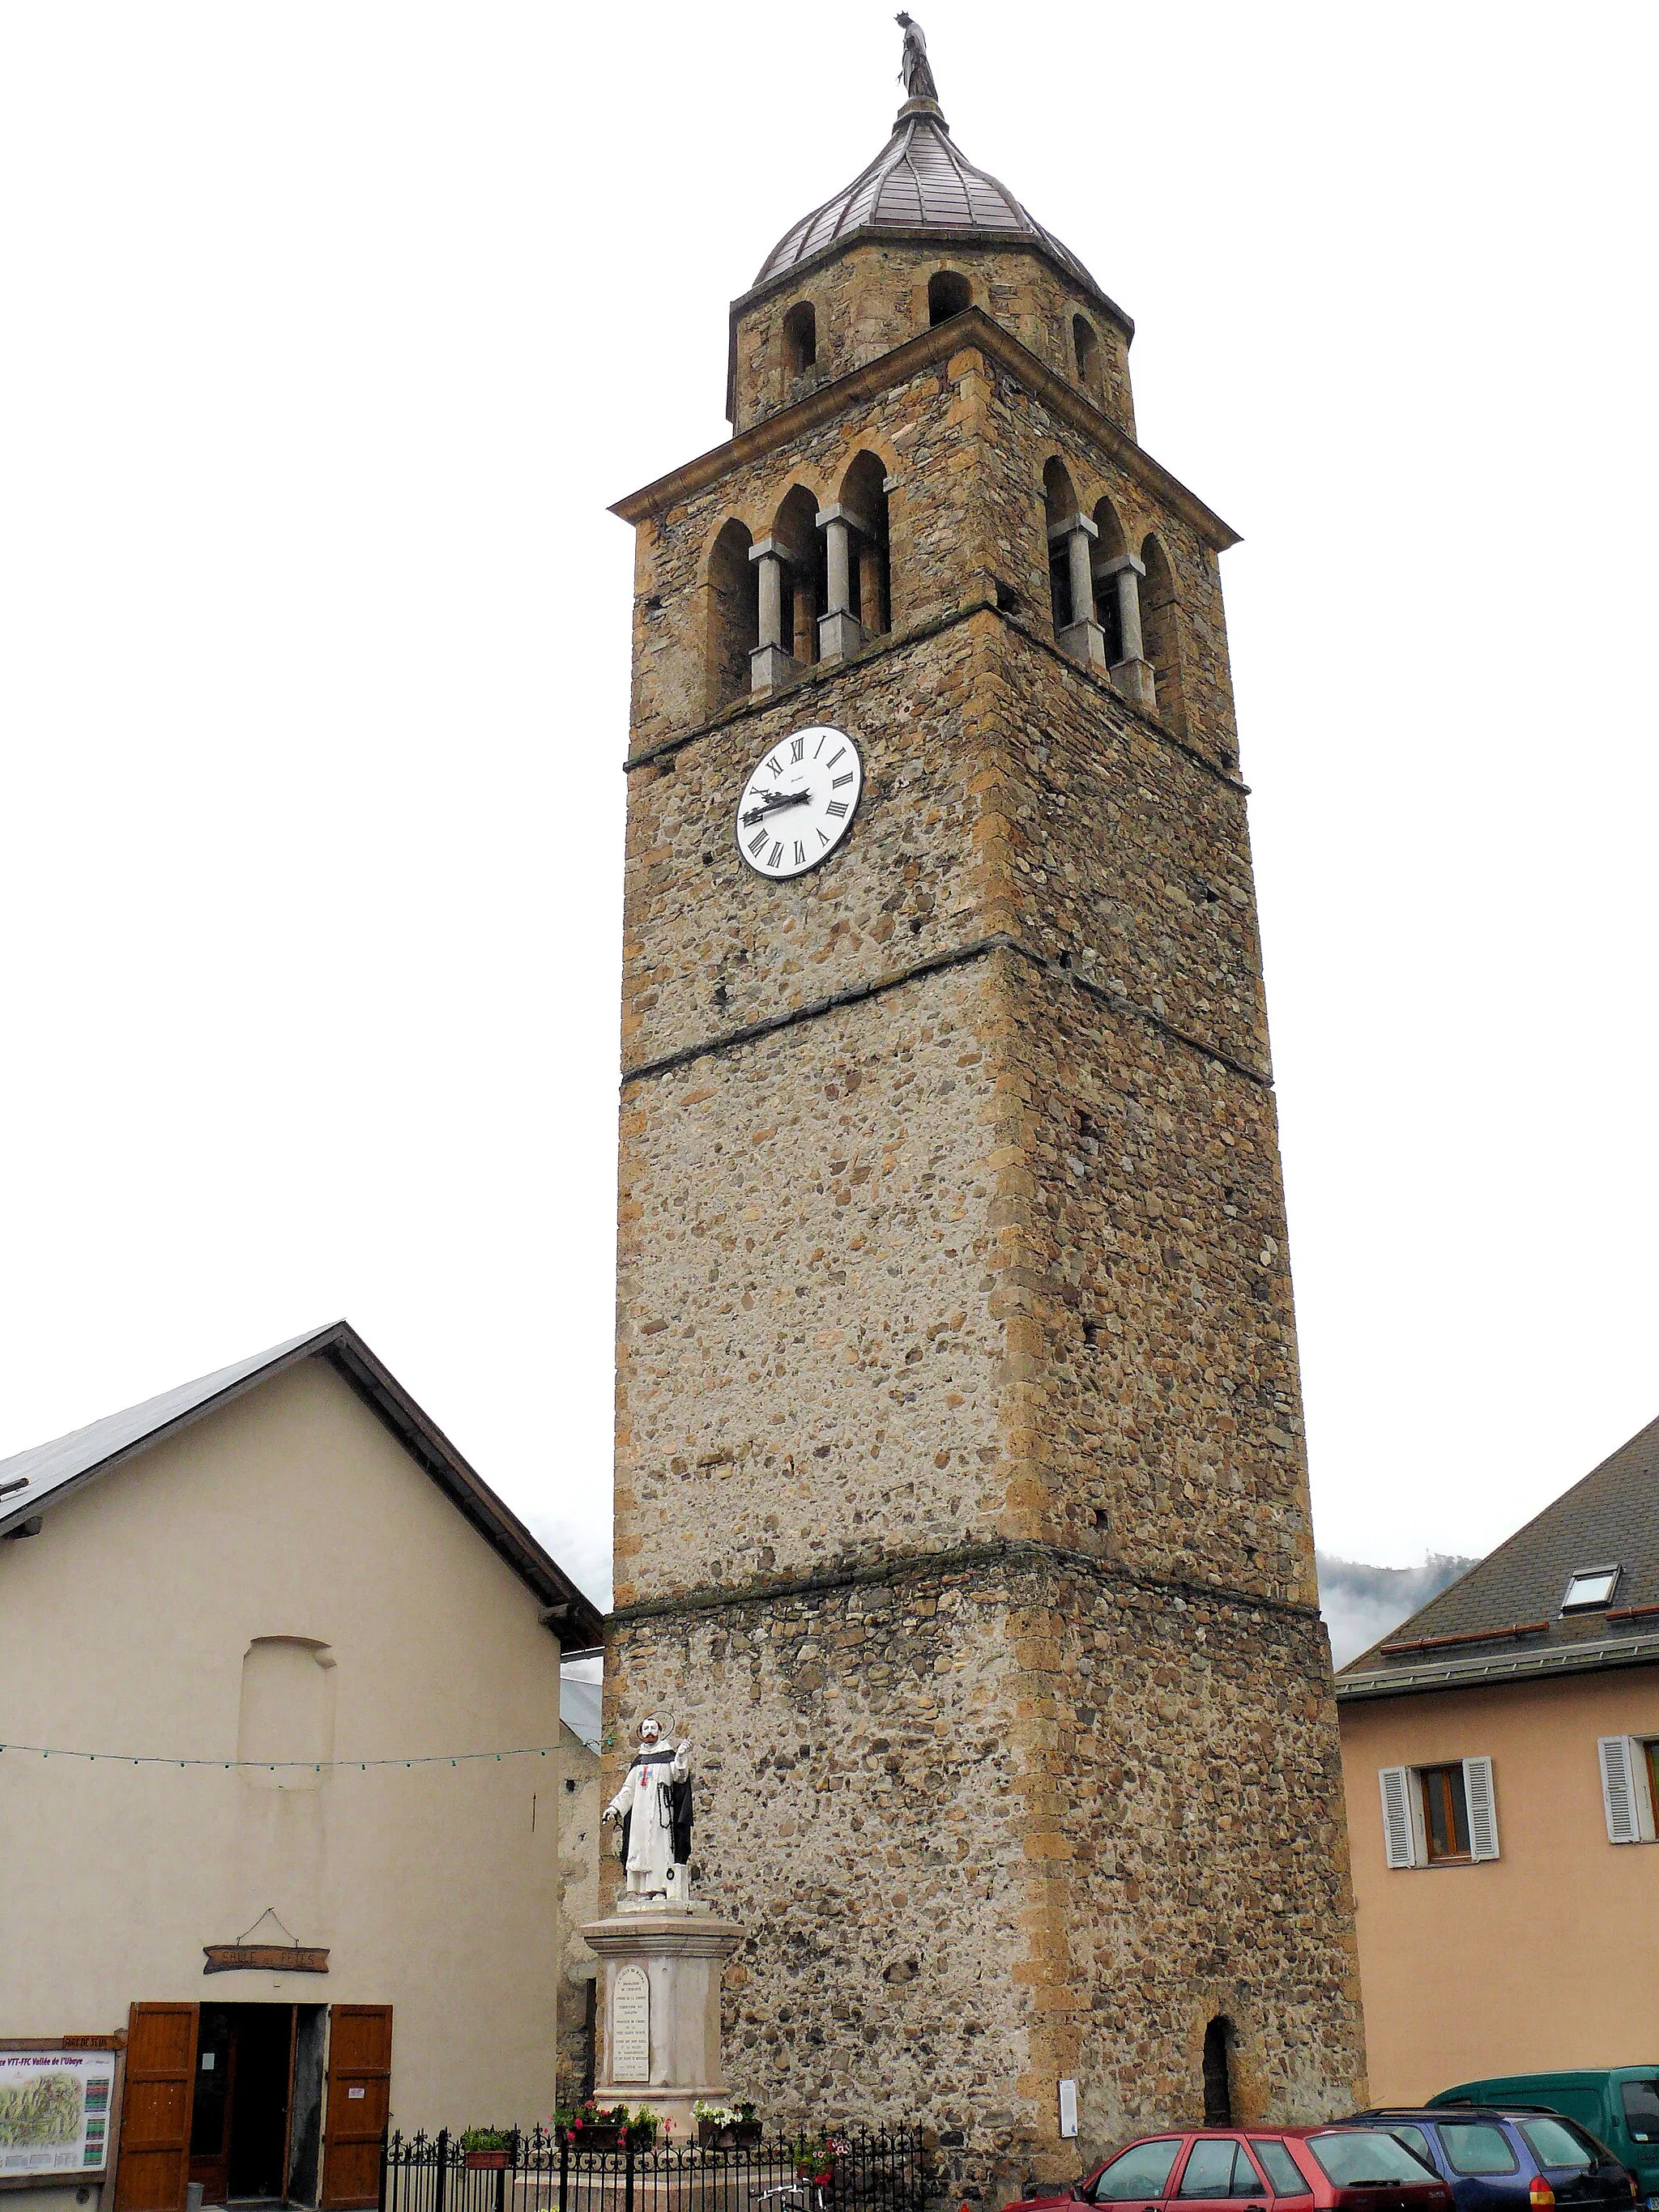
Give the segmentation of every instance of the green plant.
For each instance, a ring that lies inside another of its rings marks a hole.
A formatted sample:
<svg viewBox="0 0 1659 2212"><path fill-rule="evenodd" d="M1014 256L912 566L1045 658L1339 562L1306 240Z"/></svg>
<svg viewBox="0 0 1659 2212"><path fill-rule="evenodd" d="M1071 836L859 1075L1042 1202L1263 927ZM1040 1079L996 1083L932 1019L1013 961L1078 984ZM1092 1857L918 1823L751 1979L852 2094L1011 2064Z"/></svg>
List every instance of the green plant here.
<svg viewBox="0 0 1659 2212"><path fill-rule="evenodd" d="M511 2132L492 2128L472 2127L464 2130L459 2138L459 2145L463 2153L507 2151L512 2148L513 2136Z"/></svg>
<svg viewBox="0 0 1659 2212"><path fill-rule="evenodd" d="M630 2116L626 2115L626 2107L617 2107L626 2119L629 2140L636 2147L647 2147L655 2141L660 2124L659 2118L647 2106L641 2106Z"/></svg>

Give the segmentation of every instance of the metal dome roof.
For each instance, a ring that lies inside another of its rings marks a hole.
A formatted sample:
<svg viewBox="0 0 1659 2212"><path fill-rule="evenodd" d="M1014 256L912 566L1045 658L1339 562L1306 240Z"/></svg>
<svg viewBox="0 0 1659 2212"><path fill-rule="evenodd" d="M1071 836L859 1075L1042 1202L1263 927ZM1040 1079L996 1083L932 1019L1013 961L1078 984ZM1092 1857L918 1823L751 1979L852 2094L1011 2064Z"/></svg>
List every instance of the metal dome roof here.
<svg viewBox="0 0 1659 2212"><path fill-rule="evenodd" d="M953 143L937 101L914 98L901 109L887 145L850 185L797 223L769 254L755 282L761 285L803 264L857 230L872 228L977 234L989 242L1021 239L1036 245L1092 293L1100 289L1075 256L1037 222L999 181L970 164Z"/></svg>

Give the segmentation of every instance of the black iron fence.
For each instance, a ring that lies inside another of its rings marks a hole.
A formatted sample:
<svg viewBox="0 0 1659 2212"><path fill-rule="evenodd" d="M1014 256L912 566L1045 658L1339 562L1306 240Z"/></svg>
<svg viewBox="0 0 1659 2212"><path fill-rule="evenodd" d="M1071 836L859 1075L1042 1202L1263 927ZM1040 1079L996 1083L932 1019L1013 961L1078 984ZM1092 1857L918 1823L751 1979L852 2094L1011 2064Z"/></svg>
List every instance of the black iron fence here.
<svg viewBox="0 0 1659 2212"><path fill-rule="evenodd" d="M382 2142L379 2212L925 2212L927 2191L922 2135L919 2130L850 2130L793 2137L784 2133L737 2145L622 2145L601 2149L583 2145L575 2135L536 2130L513 2136L499 2163L482 2165L462 2152L458 2136L391 2134Z"/></svg>

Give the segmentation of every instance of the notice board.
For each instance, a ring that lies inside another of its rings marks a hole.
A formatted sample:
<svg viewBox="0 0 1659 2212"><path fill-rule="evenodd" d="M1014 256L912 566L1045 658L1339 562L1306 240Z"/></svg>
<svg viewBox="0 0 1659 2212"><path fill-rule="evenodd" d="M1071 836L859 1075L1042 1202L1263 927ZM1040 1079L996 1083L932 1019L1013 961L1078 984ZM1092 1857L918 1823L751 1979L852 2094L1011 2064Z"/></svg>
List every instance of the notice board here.
<svg viewBox="0 0 1659 2212"><path fill-rule="evenodd" d="M106 2170L115 2058L112 2051L46 2049L0 2051L0 2179L51 2179L70 2174L98 2177Z"/></svg>

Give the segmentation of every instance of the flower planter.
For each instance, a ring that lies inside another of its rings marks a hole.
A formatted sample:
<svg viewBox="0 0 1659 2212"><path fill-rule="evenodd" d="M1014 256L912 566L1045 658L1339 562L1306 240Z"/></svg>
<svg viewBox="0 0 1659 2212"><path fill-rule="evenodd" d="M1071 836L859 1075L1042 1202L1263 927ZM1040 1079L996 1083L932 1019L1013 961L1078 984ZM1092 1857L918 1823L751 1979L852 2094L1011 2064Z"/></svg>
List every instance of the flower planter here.
<svg viewBox="0 0 1659 2212"><path fill-rule="evenodd" d="M507 2149L495 2150L471 2150L464 2153L464 2163L468 2171L498 2171L505 2169L508 2165L510 2154Z"/></svg>
<svg viewBox="0 0 1659 2212"><path fill-rule="evenodd" d="M730 2148L751 2147L761 2142L763 2128L759 2121L727 2124L701 2118L697 2123L697 2139L700 2148Z"/></svg>
<svg viewBox="0 0 1659 2212"><path fill-rule="evenodd" d="M568 2141L574 2149L597 2151L613 2151L621 2148L624 2131L623 2124L600 2123L575 2127L568 2131Z"/></svg>

